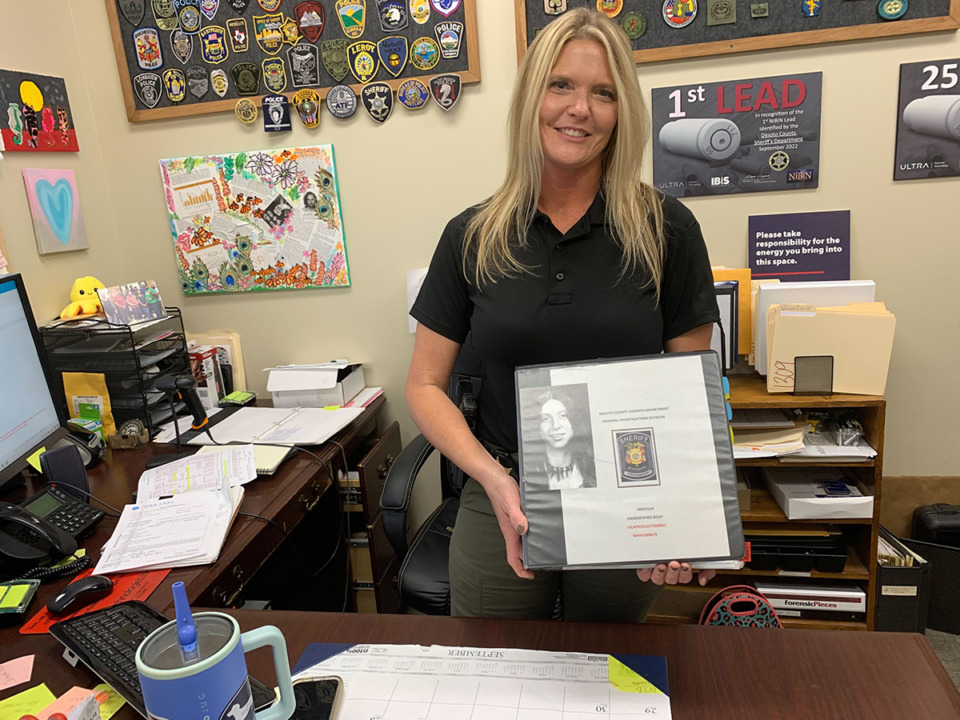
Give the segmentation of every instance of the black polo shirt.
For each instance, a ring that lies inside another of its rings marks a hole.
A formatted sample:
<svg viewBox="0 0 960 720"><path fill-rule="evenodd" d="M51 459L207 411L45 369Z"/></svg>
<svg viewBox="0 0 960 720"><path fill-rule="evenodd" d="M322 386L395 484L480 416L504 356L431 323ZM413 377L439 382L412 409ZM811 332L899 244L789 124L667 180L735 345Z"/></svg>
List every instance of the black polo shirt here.
<svg viewBox="0 0 960 720"><path fill-rule="evenodd" d="M644 270L620 280L621 250L607 230L604 199L599 193L586 214L565 234L560 233L545 214L537 213L529 230L527 247L516 250L517 258L534 271L477 288L470 268L465 278L461 262L465 226L476 209L469 209L450 221L443 232L411 315L426 327L462 345L469 335L471 347L483 364L483 382L478 404L477 436L513 452L517 451L517 419L514 370L520 366L662 353L665 341L720 318L710 265L700 227L691 212L673 198L663 197L666 244L665 268L659 307Z"/></svg>

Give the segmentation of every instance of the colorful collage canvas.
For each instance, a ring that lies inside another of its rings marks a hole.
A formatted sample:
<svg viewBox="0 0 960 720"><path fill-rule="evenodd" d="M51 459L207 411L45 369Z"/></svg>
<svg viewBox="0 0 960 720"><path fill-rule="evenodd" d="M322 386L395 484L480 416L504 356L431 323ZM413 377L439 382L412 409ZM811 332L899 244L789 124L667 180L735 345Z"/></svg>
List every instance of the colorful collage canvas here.
<svg viewBox="0 0 960 720"><path fill-rule="evenodd" d="M350 284L333 149L332 145L323 145L160 160L160 164L182 289L185 294L219 293L256 290L342 287Z"/></svg>

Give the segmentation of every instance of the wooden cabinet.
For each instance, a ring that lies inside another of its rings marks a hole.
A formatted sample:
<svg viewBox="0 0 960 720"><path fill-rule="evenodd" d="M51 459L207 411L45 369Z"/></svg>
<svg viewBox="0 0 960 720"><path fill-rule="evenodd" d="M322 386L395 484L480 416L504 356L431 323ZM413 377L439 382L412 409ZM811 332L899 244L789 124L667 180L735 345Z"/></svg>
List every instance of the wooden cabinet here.
<svg viewBox="0 0 960 720"><path fill-rule="evenodd" d="M779 408L788 409L842 410L854 413L864 427L866 440L877 452L876 458L868 461L833 463L783 463L777 458L738 460L737 465L752 481L750 509L742 513L743 529L748 535L751 529L801 527L805 524L827 525L843 534L848 550L848 559L842 573L813 572L799 573L778 570L756 571L748 567L735 571L720 571L707 588L692 587L672 588L664 592L651 611L648 622L696 622L700 609L710 596L723 586L750 582L763 577L783 577L798 585L809 580L825 579L858 585L867 594L867 610L865 622L781 617L784 626L825 629L873 630L874 625L877 575L877 545L880 509L885 412L885 399L881 396L839 394L828 396L795 396L791 394L769 394L763 377L752 375L730 375L730 406L735 409ZM798 468L837 467L856 477L874 496L873 517L863 519L821 520L788 520L762 480L761 468L778 466Z"/></svg>

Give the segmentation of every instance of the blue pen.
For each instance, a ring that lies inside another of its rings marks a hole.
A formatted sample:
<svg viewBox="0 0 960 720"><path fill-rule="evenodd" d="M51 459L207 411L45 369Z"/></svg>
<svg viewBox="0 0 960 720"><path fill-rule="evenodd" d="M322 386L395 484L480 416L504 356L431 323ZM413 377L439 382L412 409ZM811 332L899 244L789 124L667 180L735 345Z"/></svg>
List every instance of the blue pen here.
<svg viewBox="0 0 960 720"><path fill-rule="evenodd" d="M200 660L200 651L198 646L196 629L186 594L183 581L172 584L172 588L174 597L177 631L182 659L185 665L191 664Z"/></svg>

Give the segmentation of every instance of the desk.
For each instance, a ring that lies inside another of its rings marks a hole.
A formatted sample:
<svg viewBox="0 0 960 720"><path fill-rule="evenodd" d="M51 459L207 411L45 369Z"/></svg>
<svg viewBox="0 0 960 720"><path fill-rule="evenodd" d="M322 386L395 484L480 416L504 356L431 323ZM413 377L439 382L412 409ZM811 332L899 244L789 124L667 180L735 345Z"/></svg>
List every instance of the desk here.
<svg viewBox="0 0 960 720"><path fill-rule="evenodd" d="M812 630L763 630L720 627L632 625L451 618L425 616L241 611L229 611L246 631L267 623L280 627L286 638L291 665L296 662L309 641L436 644L664 655L667 659L674 720L946 720L960 718L960 696L923 635L891 633L854 633ZM75 685L92 686L97 680L86 668L75 669L58 659L62 648L50 636L31 636L22 640L16 654L37 653L33 683L43 679L56 695ZM270 658L265 650L248 654L249 670L266 682L273 682ZM135 712L125 707L115 716L117 720L140 720ZM0 646L0 661L12 656L8 648ZM4 698L17 689L0 693Z"/></svg>

